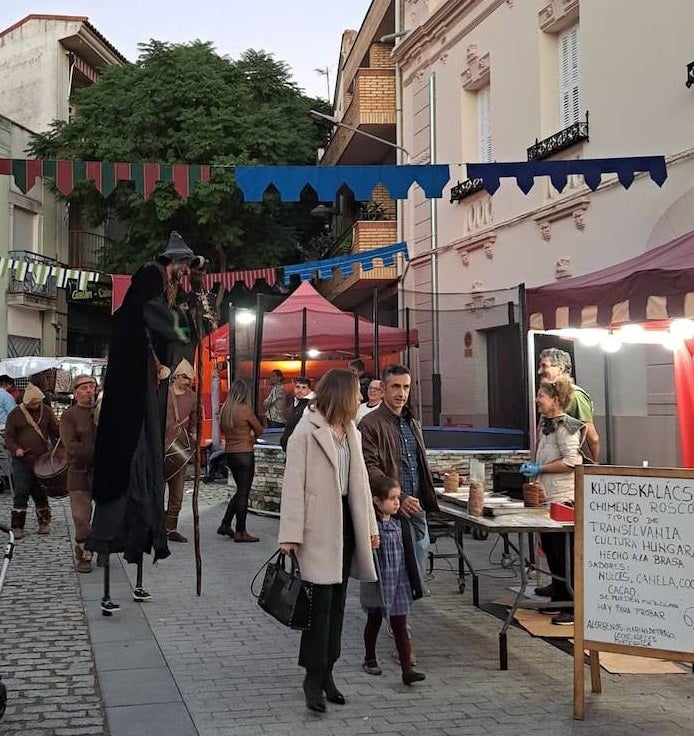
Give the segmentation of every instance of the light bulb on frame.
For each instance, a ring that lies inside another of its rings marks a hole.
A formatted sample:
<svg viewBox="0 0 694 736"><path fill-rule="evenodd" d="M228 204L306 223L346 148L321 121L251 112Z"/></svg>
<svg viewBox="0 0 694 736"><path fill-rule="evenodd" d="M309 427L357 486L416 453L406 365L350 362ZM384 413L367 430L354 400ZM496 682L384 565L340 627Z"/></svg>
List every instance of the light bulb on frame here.
<svg viewBox="0 0 694 736"><path fill-rule="evenodd" d="M320 355L320 351L314 348L312 348L307 350L307 356L312 359L316 358Z"/></svg>
<svg viewBox="0 0 694 736"><path fill-rule="evenodd" d="M610 332L603 336L600 345L603 351L607 353L615 353L622 347L622 342L618 335L614 333Z"/></svg>
<svg viewBox="0 0 694 736"><path fill-rule="evenodd" d="M587 347L593 347L599 344L607 332L603 329L595 328L586 328L580 330L578 333L578 339L581 344Z"/></svg>
<svg viewBox="0 0 694 736"><path fill-rule="evenodd" d="M670 323L669 330L672 335L680 340L691 340L694 336L694 322L689 319L677 318Z"/></svg>

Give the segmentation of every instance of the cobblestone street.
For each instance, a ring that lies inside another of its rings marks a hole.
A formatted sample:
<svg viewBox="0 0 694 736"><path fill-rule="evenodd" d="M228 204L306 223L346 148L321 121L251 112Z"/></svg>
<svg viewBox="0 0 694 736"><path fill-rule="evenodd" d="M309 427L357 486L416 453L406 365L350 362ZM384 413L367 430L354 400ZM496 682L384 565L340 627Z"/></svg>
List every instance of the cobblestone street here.
<svg viewBox="0 0 694 736"><path fill-rule="evenodd" d="M53 534L39 538L33 517L28 521L26 537L19 542L0 601L1 672L9 690L8 708L0 732L28 736L137 736L159 732L172 736L375 734L504 735L609 734L674 736L691 733L692 701L691 674L616 676L603 672L603 694L588 696L585 722L572 720L572 658L564 652L514 627L509 633L509 671L498 670L498 619L472 606L470 590L461 596L449 560L439 560L430 585L432 596L416 604L412 618L413 636L426 681L411 688L403 686L385 634L378 643L383 675L375 678L361 672L363 615L358 604L358 585L350 585L342 658L335 672L349 702L344 707L334 706L321 718L305 710L301 688L302 671L297 667L298 634L284 629L260 611L250 593L250 580L275 547L277 520L251 515L248 530L261 536L261 544L239 545L214 533L223 513L226 485L203 486L200 496L203 567L203 596L196 597L193 543L172 545L172 557L155 566L146 563L144 584L154 598L143 605L132 601L130 591L136 569L113 561L113 596L124 608L110 620L100 615L101 573L76 576L72 562L67 500L53 502ZM481 597L488 600L507 588L511 571L489 563L499 561L491 542L469 542L475 566L490 570L481 580ZM187 493L180 530L192 540L191 495ZM10 498L0 494L2 519L9 518ZM449 539L438 546L450 552Z"/></svg>

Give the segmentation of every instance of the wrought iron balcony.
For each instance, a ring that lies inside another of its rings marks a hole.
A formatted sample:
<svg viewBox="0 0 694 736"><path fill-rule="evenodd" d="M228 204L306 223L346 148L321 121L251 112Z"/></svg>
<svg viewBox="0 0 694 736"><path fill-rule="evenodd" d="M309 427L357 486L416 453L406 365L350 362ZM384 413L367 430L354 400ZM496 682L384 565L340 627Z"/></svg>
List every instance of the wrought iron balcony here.
<svg viewBox="0 0 694 736"><path fill-rule="evenodd" d="M36 266L44 265L48 268L58 265L57 260L28 251L8 251L8 257L18 262L24 262L31 266L31 270L27 269L23 280L18 280L15 276L16 271L8 272L8 277L7 295L14 294L27 295L33 297L41 297L45 299L57 299L57 293L56 280L55 276L49 276L41 285Z"/></svg>
<svg viewBox="0 0 694 736"><path fill-rule="evenodd" d="M112 242L102 235L96 234L87 231L75 230L71 230L69 237L69 267L97 271L103 270L104 257L106 252L110 247Z"/></svg>
<svg viewBox="0 0 694 736"><path fill-rule="evenodd" d="M463 199L473 194L483 190L484 186L483 178L474 178L472 179L468 179L462 182L459 181L450 191L450 202L452 203Z"/></svg>
<svg viewBox="0 0 694 736"><path fill-rule="evenodd" d="M536 140L535 144L527 149L527 161L537 161L545 159L582 141L589 141L589 125L588 114L586 111L586 120L577 122L541 141Z"/></svg>

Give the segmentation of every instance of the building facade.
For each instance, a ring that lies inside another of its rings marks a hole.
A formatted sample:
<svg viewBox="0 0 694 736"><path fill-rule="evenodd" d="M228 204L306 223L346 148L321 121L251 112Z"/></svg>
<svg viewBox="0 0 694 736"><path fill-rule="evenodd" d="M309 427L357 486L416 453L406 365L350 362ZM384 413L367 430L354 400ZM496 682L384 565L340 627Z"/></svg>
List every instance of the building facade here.
<svg viewBox="0 0 694 736"><path fill-rule="evenodd" d="M334 116L342 123L333 127L331 137L319 160L320 165L375 165L396 163L398 152L396 145L396 71L392 58L395 0L373 0L359 31L349 30L343 34L337 68L334 102ZM369 202L357 202L349 190L339 192L332 206L333 216L326 224L334 238L334 255L361 252L396 243L398 239L396 204L384 187L377 186ZM397 323L397 285L398 272L395 266L378 266L368 272L358 266L350 276L336 275L318 285L322 294L342 309L356 311L371 316L374 290L377 290L381 323Z"/></svg>
<svg viewBox="0 0 694 736"><path fill-rule="evenodd" d="M412 260L404 281L413 315L427 316L418 323L422 356L422 402L425 418L431 422L439 379L442 423L494 424L495 406L519 390L512 377L523 365L520 346L505 343L504 330L519 318L515 285L537 286L613 265L694 229L694 91L685 87L687 62L692 61L691 33L694 11L689 0L672 0L664 13L651 4L626 0L402 0L398 29L408 32L397 41L392 54L402 79L403 143L418 163L450 163L454 183L448 197L428 205L415 191L404 206L402 226ZM607 361L599 350L575 346L577 381L591 392L598 410L598 425L605 436L605 382L612 384L610 400L611 459L616 462L677 465L677 437L671 357L662 347L626 346ZM605 176L595 193L576 175L560 193L546 180L537 180L527 196L509 179L492 197L466 176L465 162L578 159L665 154L669 177L661 188L640 174L627 191L613 176ZM445 319L445 305L453 301L456 294L457 319ZM439 304L439 325L431 316Z"/></svg>
<svg viewBox="0 0 694 736"><path fill-rule="evenodd" d="M30 15L0 33L0 116L0 145L4 157L25 158L31 134L46 131L53 120L69 120L77 90L98 81L100 70L109 65L127 63L126 59L82 16ZM0 324L0 351L6 355L24 354L63 355L67 353L91 357L101 356L107 340L110 279L105 276L99 284L89 287L88 295L69 282L67 289L57 289L49 283L43 287L26 278L20 286L0 277L0 291L4 291L7 307L7 324ZM0 209L0 254L14 253L13 258L97 271L101 270L103 250L109 245L102 229L84 227L78 214L56 200L48 186L39 180L24 196L6 176L0 180L0 197L8 199L8 206Z"/></svg>

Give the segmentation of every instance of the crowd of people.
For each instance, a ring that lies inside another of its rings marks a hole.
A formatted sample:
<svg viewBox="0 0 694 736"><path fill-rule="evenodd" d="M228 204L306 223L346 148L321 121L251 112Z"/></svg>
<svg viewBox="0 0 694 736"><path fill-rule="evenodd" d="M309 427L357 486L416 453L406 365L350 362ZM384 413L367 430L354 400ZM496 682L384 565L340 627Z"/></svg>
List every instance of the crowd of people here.
<svg viewBox="0 0 694 736"><path fill-rule="evenodd" d="M224 445L211 457L205 480L210 480L225 465L236 486L216 533L239 543L260 541L247 530L248 505L255 472L254 445L266 428L282 429L280 444L286 454L278 538L280 551L297 556L304 582L311 585L312 609L310 629L302 632L298 663L306 670L303 686L307 708L324 713L327 703L344 704L346 700L335 681L334 671L340 652L348 578L360 580L360 600L365 613L363 671L370 675L382 675L375 646L384 618L392 631L403 684L411 685L426 678L415 666L417 657L406 622L413 601L428 594L424 580L430 539L426 514L439 511L421 426L410 407L411 374L405 365L387 365L378 378L367 375L363 361L355 359L344 369L331 369L314 385L303 375L293 381L293 397L288 401L281 371L273 370L260 417L253 411L251 386L241 379L232 380L218 420ZM142 555L169 556L168 542L187 543L178 529L187 465L198 442L198 402L193 365L184 357L174 362L176 347L188 344L194 336L192 315L176 303L177 283L194 268L197 258L178 234L173 232L164 251L136 273L115 319L102 402L97 402L99 387L91 375L76 375L73 384L74 404L57 420L40 389L31 384L17 397L11 379L0 376L0 414L6 449L11 457L15 493L10 525L17 540L24 534L29 499L34 500L39 534L50 534L51 513L48 495L33 470L39 458L61 441L67 456L67 486L75 533L75 565L79 573L91 572L94 552L107 572L109 554L120 551L128 562L138 564L138 581L132 597L139 602L151 597L142 586ZM543 485L550 500L572 501L574 466L600 455L590 396L571 381L570 354L552 347L540 354L537 406L540 418L534 460L523 465L520 471ZM540 539L554 580L535 592L562 603L570 601L565 548L550 533ZM572 623L573 612L565 607L550 609L555 624ZM106 571L102 609L107 616L120 607L110 600Z"/></svg>

